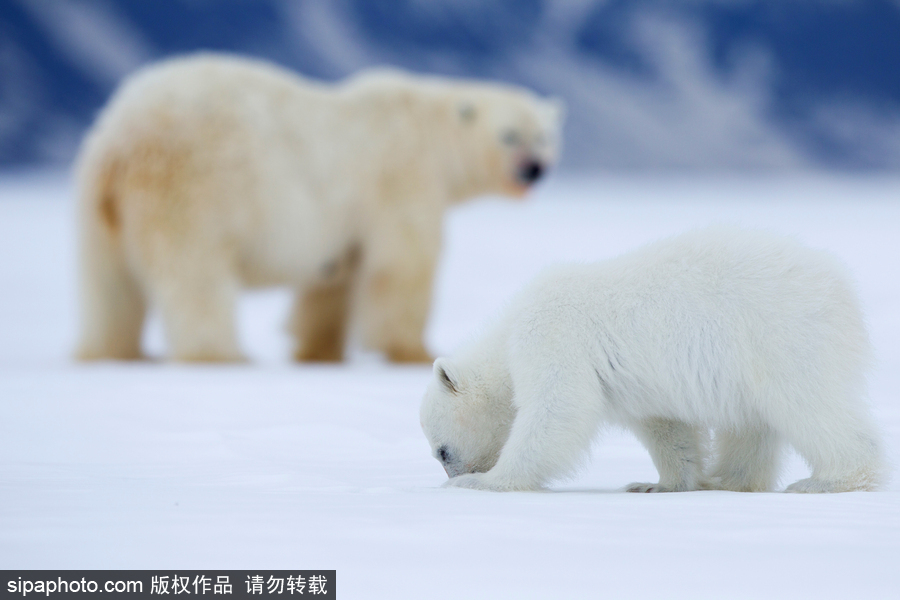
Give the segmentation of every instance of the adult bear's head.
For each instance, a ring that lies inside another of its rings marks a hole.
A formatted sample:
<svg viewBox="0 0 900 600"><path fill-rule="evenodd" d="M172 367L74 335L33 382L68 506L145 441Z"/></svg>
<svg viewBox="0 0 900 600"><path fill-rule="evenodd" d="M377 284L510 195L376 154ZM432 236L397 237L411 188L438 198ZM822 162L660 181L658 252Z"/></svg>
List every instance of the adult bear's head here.
<svg viewBox="0 0 900 600"><path fill-rule="evenodd" d="M498 194L521 197L556 164L559 155L564 109L562 101L556 98L544 99L525 89L501 84L479 83L466 83L455 86L453 96L456 116L455 135L450 136L459 155L461 189L465 190L460 199L479 194Z"/></svg>
<svg viewBox="0 0 900 600"><path fill-rule="evenodd" d="M358 145L371 151L376 158L362 168L372 168L394 187L413 189L421 193L439 189L448 201L463 201L478 195L497 194L520 197L555 165L558 159L564 110L562 100L542 98L527 89L506 84L411 74L397 69L376 68L360 73L349 80L342 91L348 107L346 119L362 116Z"/></svg>

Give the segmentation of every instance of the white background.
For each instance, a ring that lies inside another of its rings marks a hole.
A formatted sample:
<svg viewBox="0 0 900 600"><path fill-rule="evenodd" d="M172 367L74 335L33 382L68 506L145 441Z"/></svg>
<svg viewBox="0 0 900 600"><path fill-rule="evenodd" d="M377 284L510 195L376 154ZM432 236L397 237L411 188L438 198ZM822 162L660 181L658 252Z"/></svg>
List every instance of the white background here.
<svg viewBox="0 0 900 600"><path fill-rule="evenodd" d="M629 482L657 480L649 456L629 434L611 430L600 437L588 466L574 480L554 483L550 492L501 494L439 488L447 476L431 456L418 422L418 405L431 370L426 366L397 367L360 351L342 366L297 366L286 360L291 346L282 328L290 298L280 290L248 294L240 309L241 336L252 363L238 366L183 366L157 362L79 365L68 359L76 332L74 203L66 174L33 173L0 177L0 569L166 569L337 569L340 598L887 598L900 589L900 485L891 482L883 492L827 495L747 494L712 492L638 495L620 492ZM892 461L897 462L900 418L900 177L825 175L635 176L558 176L523 203L484 200L454 209L447 220L445 250L427 342L435 354L447 354L476 333L542 265L562 260L591 261L615 255L660 237L717 221L780 231L837 254L855 272L877 357L869 391ZM781 487L807 475L804 464L794 455L787 455ZM164 347L157 319L148 324L148 349L159 355Z"/></svg>

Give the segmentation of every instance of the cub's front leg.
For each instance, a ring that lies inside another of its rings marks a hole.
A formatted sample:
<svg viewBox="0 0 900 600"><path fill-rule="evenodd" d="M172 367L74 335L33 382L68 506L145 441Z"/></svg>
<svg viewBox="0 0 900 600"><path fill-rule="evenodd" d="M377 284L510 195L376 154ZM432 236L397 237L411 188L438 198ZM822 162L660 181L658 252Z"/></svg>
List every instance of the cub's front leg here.
<svg viewBox="0 0 900 600"><path fill-rule="evenodd" d="M592 440L599 427L602 411L601 393L592 370L583 374L576 369L545 363L545 369L524 369L514 377L516 415L507 440L494 467L487 472L463 475L449 480L444 486L497 491L514 491L539 490L552 480L570 475L587 454Z"/></svg>

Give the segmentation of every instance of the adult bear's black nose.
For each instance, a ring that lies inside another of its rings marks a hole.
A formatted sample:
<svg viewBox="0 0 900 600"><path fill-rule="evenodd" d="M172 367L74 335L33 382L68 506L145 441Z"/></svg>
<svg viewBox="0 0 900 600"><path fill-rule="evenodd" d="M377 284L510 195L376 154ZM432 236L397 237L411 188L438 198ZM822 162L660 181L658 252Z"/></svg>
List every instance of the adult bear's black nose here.
<svg viewBox="0 0 900 600"><path fill-rule="evenodd" d="M530 185L537 181L544 174L544 167L540 162L531 160L522 164L519 170L518 177L521 182Z"/></svg>

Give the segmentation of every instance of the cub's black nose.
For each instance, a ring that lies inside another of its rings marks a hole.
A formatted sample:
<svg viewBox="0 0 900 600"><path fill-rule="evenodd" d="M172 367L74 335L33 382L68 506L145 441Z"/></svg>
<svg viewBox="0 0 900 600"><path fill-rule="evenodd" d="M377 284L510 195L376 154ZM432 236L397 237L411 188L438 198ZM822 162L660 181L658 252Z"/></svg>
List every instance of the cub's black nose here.
<svg viewBox="0 0 900 600"><path fill-rule="evenodd" d="M534 161L529 161L522 165L519 170L518 177L521 182L530 185L537 181L544 174L544 167L540 162Z"/></svg>

